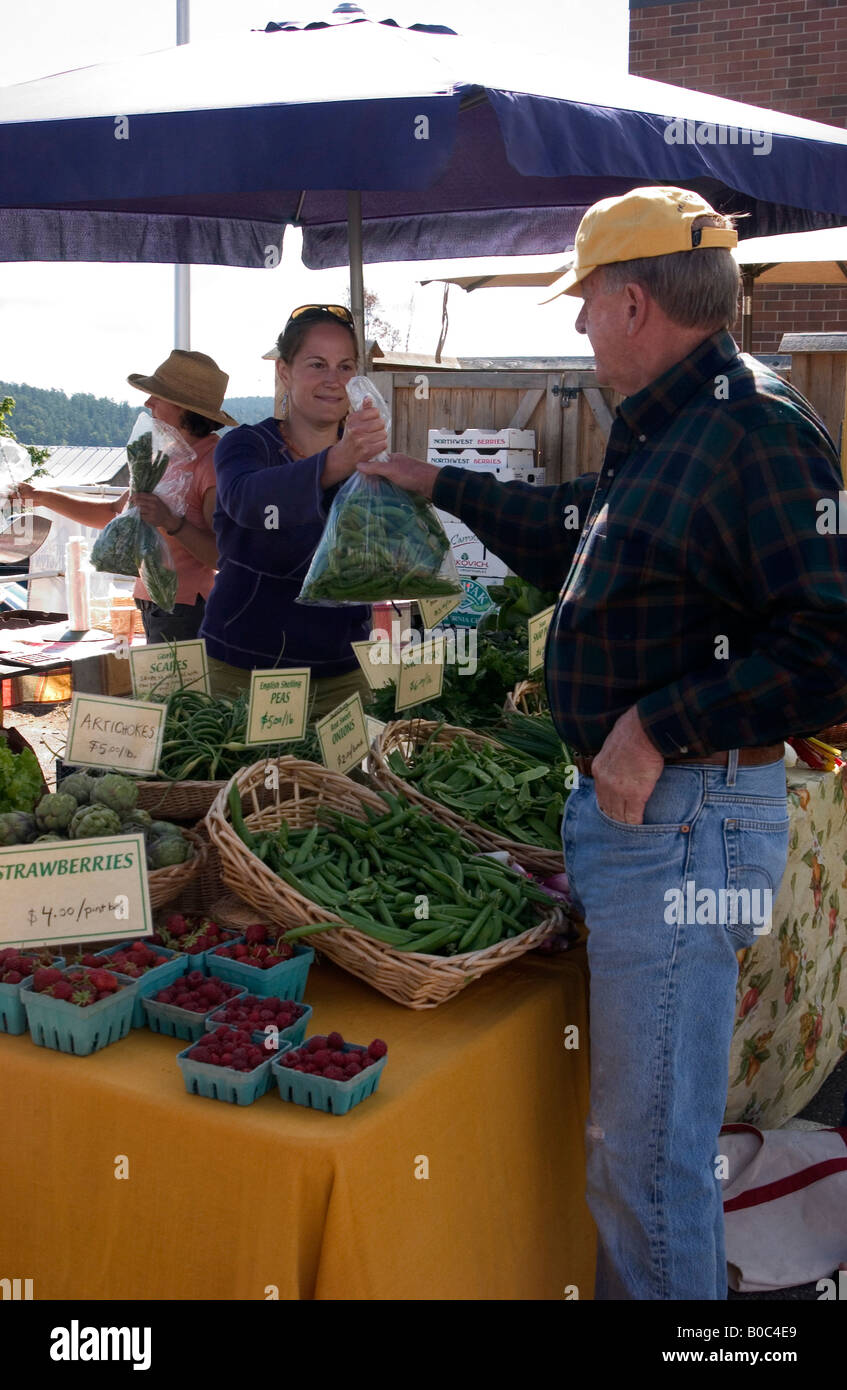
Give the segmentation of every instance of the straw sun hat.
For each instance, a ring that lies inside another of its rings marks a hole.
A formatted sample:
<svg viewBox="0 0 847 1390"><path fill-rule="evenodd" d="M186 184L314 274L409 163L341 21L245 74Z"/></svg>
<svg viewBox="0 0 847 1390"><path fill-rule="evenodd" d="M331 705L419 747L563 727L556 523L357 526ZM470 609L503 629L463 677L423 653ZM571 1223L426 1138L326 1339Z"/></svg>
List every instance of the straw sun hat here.
<svg viewBox="0 0 847 1390"><path fill-rule="evenodd" d="M175 349L150 377L135 373L128 376L127 380L134 388L224 425L231 426L239 423L221 408L229 379L212 358L200 352Z"/></svg>

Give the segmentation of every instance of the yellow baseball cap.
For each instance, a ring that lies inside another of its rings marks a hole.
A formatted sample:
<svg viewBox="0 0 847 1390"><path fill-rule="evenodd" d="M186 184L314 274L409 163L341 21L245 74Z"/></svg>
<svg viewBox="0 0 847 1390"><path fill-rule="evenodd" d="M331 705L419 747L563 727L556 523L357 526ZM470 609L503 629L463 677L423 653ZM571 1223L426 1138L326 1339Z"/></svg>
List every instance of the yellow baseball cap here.
<svg viewBox="0 0 847 1390"><path fill-rule="evenodd" d="M635 189L623 195L602 200L592 206L581 220L575 240L575 259L566 273L554 283L560 287L544 304L564 294L581 295L579 285L594 269L606 264L709 247L731 248L738 243L736 230L706 226L694 229L693 221L704 215L715 215L715 210L696 193L674 187L644 187Z"/></svg>

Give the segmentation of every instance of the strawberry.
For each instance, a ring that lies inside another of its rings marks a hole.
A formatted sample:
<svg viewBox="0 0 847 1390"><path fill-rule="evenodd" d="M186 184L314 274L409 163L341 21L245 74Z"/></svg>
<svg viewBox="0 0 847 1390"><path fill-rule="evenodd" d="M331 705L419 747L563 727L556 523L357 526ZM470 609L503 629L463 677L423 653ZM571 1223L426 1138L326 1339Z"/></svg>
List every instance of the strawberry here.
<svg viewBox="0 0 847 1390"><path fill-rule="evenodd" d="M9 984L19 984L25 977L17 970L7 970L4 975L0 975L0 981Z"/></svg>
<svg viewBox="0 0 847 1390"><path fill-rule="evenodd" d="M73 994L73 986L66 980L60 980L50 989L50 993L57 999L70 1000Z"/></svg>
<svg viewBox="0 0 847 1390"><path fill-rule="evenodd" d="M38 969L35 973L33 984L34 990L38 992L44 992L59 981L62 977L61 971L51 967Z"/></svg>
<svg viewBox="0 0 847 1390"><path fill-rule="evenodd" d="M246 943L260 943L266 941L270 929L263 924L252 924L246 928L244 935Z"/></svg>

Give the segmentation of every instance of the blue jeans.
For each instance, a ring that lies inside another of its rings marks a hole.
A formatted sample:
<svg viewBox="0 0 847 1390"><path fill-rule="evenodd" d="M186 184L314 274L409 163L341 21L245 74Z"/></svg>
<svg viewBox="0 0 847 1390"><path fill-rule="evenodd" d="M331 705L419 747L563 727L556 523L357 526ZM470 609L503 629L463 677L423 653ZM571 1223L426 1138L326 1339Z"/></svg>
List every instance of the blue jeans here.
<svg viewBox="0 0 847 1390"><path fill-rule="evenodd" d="M676 1300L725 1300L727 1288L721 1191L715 1163L728 1089L729 1054L735 1014L738 949L752 945L763 932L767 889L775 900L787 858L788 826L784 762L737 769L737 754L729 754L729 766L667 765L646 806L643 825L626 825L610 819L598 808L593 779L584 776L569 796L563 826L564 853L572 891L587 923L590 978L590 1115L586 1130L587 1201L599 1229L595 1299ZM759 890L728 896L719 890Z"/></svg>

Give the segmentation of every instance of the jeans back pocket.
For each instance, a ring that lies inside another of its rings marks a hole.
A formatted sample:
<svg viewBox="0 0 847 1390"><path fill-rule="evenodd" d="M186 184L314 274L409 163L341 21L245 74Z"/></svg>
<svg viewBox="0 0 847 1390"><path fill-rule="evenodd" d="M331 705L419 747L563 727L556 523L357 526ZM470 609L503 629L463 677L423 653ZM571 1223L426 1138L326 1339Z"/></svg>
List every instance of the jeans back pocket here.
<svg viewBox="0 0 847 1390"><path fill-rule="evenodd" d="M774 821L731 818L724 822L723 831L727 871L726 880L727 888L726 911L723 918L727 931L739 948L751 946L759 935L768 934L772 928L772 912L786 865L788 852L789 818Z"/></svg>

